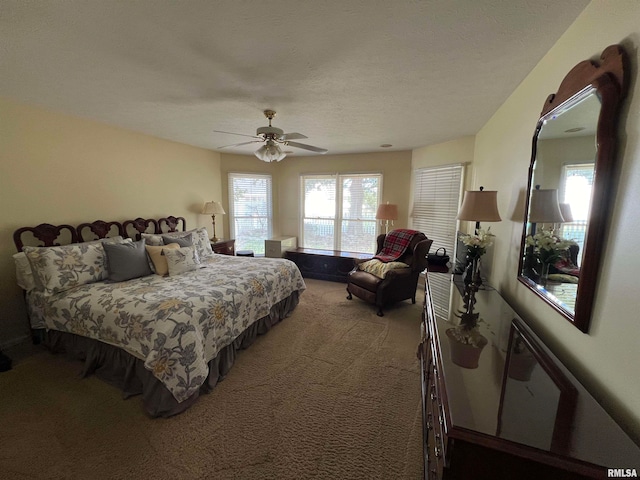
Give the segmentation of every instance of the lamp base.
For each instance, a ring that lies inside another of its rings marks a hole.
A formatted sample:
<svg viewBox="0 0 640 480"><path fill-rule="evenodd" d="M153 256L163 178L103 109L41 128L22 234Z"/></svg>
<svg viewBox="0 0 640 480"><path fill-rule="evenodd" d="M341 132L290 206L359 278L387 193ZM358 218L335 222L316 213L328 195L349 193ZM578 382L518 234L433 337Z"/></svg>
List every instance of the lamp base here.
<svg viewBox="0 0 640 480"><path fill-rule="evenodd" d="M220 240L216 237L212 237L211 239L210 237L210 241L213 243L216 243Z"/></svg>

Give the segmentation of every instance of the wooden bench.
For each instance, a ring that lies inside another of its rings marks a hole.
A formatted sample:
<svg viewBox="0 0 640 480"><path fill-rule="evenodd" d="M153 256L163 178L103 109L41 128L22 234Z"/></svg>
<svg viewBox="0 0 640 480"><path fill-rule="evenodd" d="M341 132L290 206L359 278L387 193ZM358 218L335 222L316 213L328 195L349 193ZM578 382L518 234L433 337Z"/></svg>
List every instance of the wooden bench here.
<svg viewBox="0 0 640 480"><path fill-rule="evenodd" d="M286 252L285 257L295 263L304 277L346 283L348 274L354 267L357 259L369 259L373 257L373 254L368 254L330 250L323 250L304 248L297 248Z"/></svg>

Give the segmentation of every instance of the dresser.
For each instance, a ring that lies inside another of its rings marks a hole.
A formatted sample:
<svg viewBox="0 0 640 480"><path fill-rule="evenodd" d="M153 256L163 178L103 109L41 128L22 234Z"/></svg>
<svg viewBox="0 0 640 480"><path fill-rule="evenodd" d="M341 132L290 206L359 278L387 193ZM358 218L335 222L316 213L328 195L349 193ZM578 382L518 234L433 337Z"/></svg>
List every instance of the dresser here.
<svg viewBox="0 0 640 480"><path fill-rule="evenodd" d="M323 250L303 248L299 247L285 252L285 257L295 263L298 267L303 277L330 281L347 283L348 273L355 267L357 259L368 259L372 258L372 254L363 254L351 252L346 252L330 250Z"/></svg>
<svg viewBox="0 0 640 480"><path fill-rule="evenodd" d="M231 239L227 240L219 240L216 242L211 242L212 250L213 248L214 253L229 255L235 255L235 239Z"/></svg>
<svg viewBox="0 0 640 480"><path fill-rule="evenodd" d="M445 332L460 322L456 314L464 308L461 282L451 281L449 299L450 313L446 313L446 305L437 305L432 298L428 277L442 273L427 273L422 329L422 341L418 350L422 378L424 474L426 479L468 480L561 479L607 478L610 469L623 469L612 472L640 475L640 449L553 354L530 328L492 288L486 287L477 292L474 310L481 320L479 330L489 340L480 356L477 368L464 368L452 361L449 339ZM446 302L440 295L436 302Z"/></svg>

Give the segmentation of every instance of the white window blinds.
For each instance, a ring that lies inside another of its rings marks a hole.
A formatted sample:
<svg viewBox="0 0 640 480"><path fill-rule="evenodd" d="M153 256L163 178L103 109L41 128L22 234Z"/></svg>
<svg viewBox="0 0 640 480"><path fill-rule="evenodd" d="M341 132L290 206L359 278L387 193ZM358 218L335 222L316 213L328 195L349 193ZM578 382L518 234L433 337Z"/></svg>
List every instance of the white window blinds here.
<svg viewBox="0 0 640 480"><path fill-rule="evenodd" d="M422 232L433 241L431 249L432 254L441 247L445 248L453 262L455 258L456 239L458 222L456 218L460 203L462 189L463 165L446 166L420 169L414 171L414 195L412 213L412 222L413 228ZM436 314L448 316L451 283L449 275L433 273L429 278Z"/></svg>
<svg viewBox="0 0 640 480"><path fill-rule="evenodd" d="M347 251L365 253L375 253L377 229L375 214L380 201L382 178L381 174L346 174L344 175L305 175L301 177L302 191L303 215L301 228L302 234L302 245L306 248Z"/></svg>
<svg viewBox="0 0 640 480"><path fill-rule="evenodd" d="M265 240L271 238L272 234L272 183L270 175L251 174L229 173L229 203L230 207L229 218L231 237L236 239L235 246L236 250L253 250L256 255L264 255L265 247Z"/></svg>

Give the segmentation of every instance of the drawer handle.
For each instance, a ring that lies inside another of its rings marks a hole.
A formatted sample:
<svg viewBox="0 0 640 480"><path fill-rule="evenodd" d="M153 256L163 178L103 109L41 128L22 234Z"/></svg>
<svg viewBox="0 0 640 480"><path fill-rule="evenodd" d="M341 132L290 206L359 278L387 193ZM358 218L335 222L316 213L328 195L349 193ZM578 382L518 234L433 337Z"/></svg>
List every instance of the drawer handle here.
<svg viewBox="0 0 640 480"><path fill-rule="evenodd" d="M434 448L434 454L436 458L441 458L442 456L441 448L440 450L436 445Z"/></svg>

